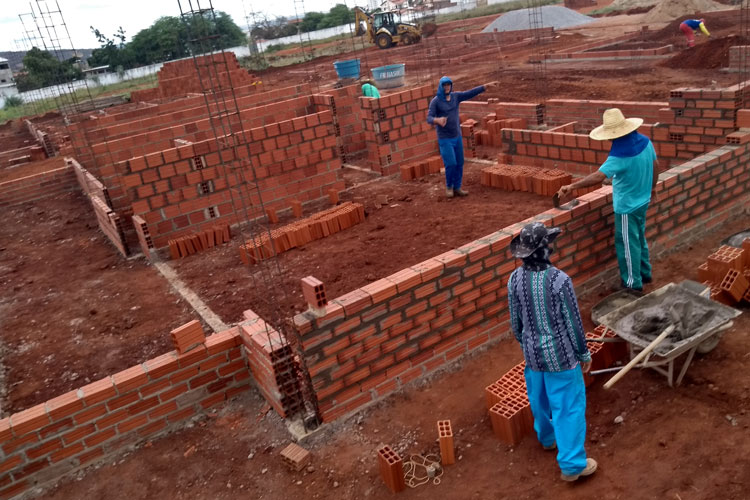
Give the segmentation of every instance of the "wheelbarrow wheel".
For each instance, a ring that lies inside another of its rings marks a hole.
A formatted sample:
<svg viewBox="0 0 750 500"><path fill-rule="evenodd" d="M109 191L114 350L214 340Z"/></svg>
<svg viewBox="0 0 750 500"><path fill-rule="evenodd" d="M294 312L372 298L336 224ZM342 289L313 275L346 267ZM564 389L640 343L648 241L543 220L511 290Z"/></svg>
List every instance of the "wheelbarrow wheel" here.
<svg viewBox="0 0 750 500"><path fill-rule="evenodd" d="M706 354L710 352L716 348L720 341L722 336L721 334L717 334L705 340L698 345L695 351L700 354Z"/></svg>

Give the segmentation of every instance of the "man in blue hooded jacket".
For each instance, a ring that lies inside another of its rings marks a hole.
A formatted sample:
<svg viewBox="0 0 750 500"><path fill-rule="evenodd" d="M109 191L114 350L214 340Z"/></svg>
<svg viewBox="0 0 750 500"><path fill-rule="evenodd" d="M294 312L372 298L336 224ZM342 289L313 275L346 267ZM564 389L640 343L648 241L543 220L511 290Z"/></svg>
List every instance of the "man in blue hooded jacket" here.
<svg viewBox="0 0 750 500"><path fill-rule="evenodd" d="M459 104L476 96L483 92L488 88L496 87L499 83L493 82L462 92L452 92L453 83L449 77L443 76L440 80L436 96L432 100L430 104L427 119L428 124L435 126L437 134L440 153L444 163L446 178L446 196L450 198L454 196L467 196L468 192L461 189L464 163L463 147L459 119Z"/></svg>
<svg viewBox="0 0 750 500"><path fill-rule="evenodd" d="M561 197L576 189L600 184L605 178L612 179L614 214L615 212L615 245L622 286L642 292L643 284L652 282L652 269L649 259L649 252L645 234L646 215L653 191L658 179L656 153L651 140L636 131L644 121L639 118L625 118L619 109L611 108L604 112L602 125L594 129L589 135L594 140L611 140L612 144L607 160L600 166L599 170L572 184L561 187L558 193Z"/></svg>

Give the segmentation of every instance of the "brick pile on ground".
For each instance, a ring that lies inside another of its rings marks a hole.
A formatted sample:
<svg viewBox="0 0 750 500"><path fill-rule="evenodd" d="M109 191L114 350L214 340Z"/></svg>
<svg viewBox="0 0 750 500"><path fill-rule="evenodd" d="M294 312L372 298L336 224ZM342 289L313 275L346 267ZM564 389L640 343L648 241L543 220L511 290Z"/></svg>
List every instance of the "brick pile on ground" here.
<svg viewBox="0 0 750 500"><path fill-rule="evenodd" d="M476 132L476 145L481 146L485 146L502 147L502 129L527 129L527 119L519 118L498 119L496 113L490 113L482 118L481 122L483 130Z"/></svg>
<svg viewBox="0 0 750 500"><path fill-rule="evenodd" d="M516 165L498 164L493 166L485 168L481 171L481 184L491 187L499 188L508 191L523 191L548 196L555 194L563 185L571 184L572 175L561 170L551 169L546 169Z"/></svg>
<svg viewBox="0 0 750 500"><path fill-rule="evenodd" d="M434 156L409 164L400 166L400 174L402 180L407 181L418 179L430 174L440 173L443 164L440 156Z"/></svg>
<svg viewBox="0 0 750 500"><path fill-rule="evenodd" d="M743 240L742 249L726 245L722 246L708 257L706 261L697 268L698 280L711 289L710 298L726 305L733 306L741 302L750 303L750 238Z"/></svg>
<svg viewBox="0 0 750 500"><path fill-rule="evenodd" d="M256 262L304 245L312 241L326 237L365 221L364 205L358 203L344 202L344 203L317 213L307 218L296 221L277 229L262 233L247 242L240 247L240 257L245 265L250 265Z"/></svg>
<svg viewBox="0 0 750 500"><path fill-rule="evenodd" d="M520 442L524 436L533 433L533 416L527 394L524 372L526 362L521 362L512 368L496 381L485 388L485 396L486 406L489 413L493 431L497 438L509 445L514 446ZM605 343L588 340L587 344L592 357L592 363L591 370L598 370L607 368L626 357L627 353L626 343ZM611 338L616 335L613 331L603 326L599 326L592 332L586 333L586 339ZM584 380L586 386L590 385L595 378L585 373Z"/></svg>
<svg viewBox="0 0 750 500"><path fill-rule="evenodd" d="M178 259L183 258L224 243L228 243L231 239L231 232L229 224L222 224L224 225L215 226L190 235L174 239L168 241L171 259Z"/></svg>

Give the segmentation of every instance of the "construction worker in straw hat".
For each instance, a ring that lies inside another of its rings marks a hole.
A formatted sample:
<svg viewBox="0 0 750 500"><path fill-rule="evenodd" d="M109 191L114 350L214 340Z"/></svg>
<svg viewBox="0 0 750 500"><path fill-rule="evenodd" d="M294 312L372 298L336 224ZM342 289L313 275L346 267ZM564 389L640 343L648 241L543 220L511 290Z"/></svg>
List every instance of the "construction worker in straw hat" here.
<svg viewBox="0 0 750 500"><path fill-rule="evenodd" d="M549 228L539 221L526 225L510 244L510 250L513 256L522 260L522 266L514 270L508 281L508 295L511 330L522 348L526 364L524 372L528 397L534 419L534 429L544 450L557 450L557 461L562 473L561 478L566 481L576 481L579 477L592 475L598 469L596 460L587 457L584 446L586 430L585 413L586 405L585 386L582 374L588 372L591 366L591 356L586 343L582 320L571 278L551 263L550 258L555 240L562 231L558 228Z"/></svg>
<svg viewBox="0 0 750 500"><path fill-rule="evenodd" d="M652 270L645 233L646 214L657 179L657 158L653 145L649 139L636 131L644 121L640 118L625 118L619 108L606 109L603 115L603 124L595 128L589 135L593 140L611 140L612 144L608 158L597 171L576 182L562 187L558 193L561 198L576 189L600 184L605 178L612 179L614 213L615 211L615 244L621 280L623 287L642 292L643 284L652 282Z"/></svg>
<svg viewBox="0 0 750 500"><path fill-rule="evenodd" d="M699 30L704 33L708 38L710 35L704 23L704 19L689 19L684 21L680 25L680 29L687 39L687 43L688 47L693 47L695 44L695 38L694 34Z"/></svg>

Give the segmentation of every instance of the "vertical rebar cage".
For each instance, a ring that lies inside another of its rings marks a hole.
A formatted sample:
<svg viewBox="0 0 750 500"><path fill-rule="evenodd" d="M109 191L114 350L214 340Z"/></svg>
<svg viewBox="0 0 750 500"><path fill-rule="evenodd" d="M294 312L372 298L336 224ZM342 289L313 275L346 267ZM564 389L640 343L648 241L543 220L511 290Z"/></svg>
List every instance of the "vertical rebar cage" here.
<svg viewBox="0 0 750 500"><path fill-rule="evenodd" d="M264 330L273 353L284 358L273 360L280 368L275 377L285 379L279 386L290 391L282 395L288 402L290 414L301 417L306 431L319 425L319 412L310 377L301 354L301 341L296 330L289 325L286 311L281 310L287 294L284 286L280 285L286 276L278 259L265 209L256 167L252 160L250 134L244 128L228 62L230 58L225 52L216 28L216 14L211 0L178 0L181 18L187 29L189 47L210 123L210 139L215 145L219 158L219 173L225 180L233 212L231 219L239 229L240 245L254 249L259 256L263 246L270 244L273 250L270 258L260 259L248 268L254 287L262 291L263 311L269 311ZM287 383L291 377L295 383Z"/></svg>

